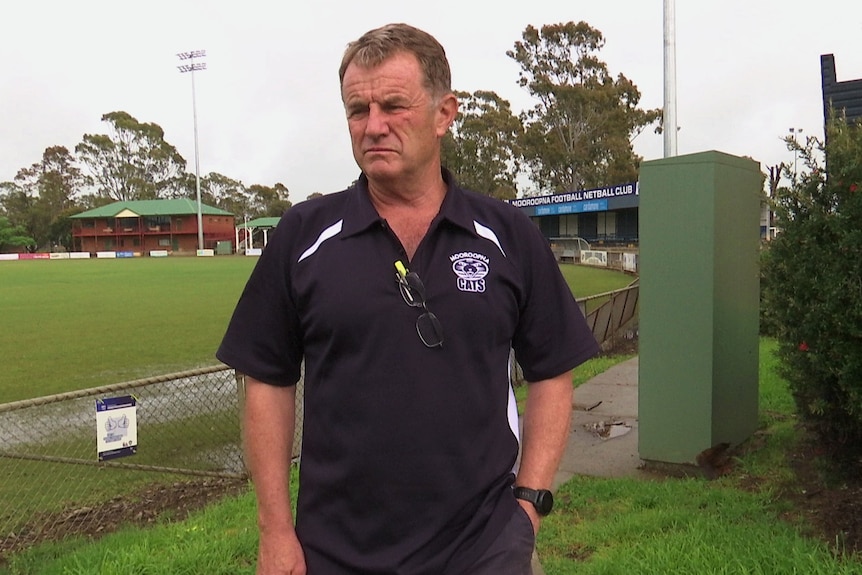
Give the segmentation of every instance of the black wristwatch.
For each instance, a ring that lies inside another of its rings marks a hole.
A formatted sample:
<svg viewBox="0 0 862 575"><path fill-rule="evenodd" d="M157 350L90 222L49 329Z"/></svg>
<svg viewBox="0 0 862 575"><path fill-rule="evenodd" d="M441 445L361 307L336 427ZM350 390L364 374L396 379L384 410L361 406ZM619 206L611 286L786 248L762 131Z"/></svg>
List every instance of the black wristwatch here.
<svg viewBox="0 0 862 575"><path fill-rule="evenodd" d="M540 516L547 516L552 510L554 501L551 491L544 489L537 490L524 487L513 487L513 493L516 498L531 502L534 506Z"/></svg>

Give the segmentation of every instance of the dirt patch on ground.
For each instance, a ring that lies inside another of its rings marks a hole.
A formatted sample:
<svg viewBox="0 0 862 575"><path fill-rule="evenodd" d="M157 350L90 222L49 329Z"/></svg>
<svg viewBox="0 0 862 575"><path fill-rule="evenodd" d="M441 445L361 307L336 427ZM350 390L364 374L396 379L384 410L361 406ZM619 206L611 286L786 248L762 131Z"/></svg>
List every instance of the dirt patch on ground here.
<svg viewBox="0 0 862 575"><path fill-rule="evenodd" d="M151 525L160 520L182 520L194 511L228 496L234 496L248 490L248 481L244 479L216 479L209 478L154 485L135 493L115 498L96 506L87 506L68 509L58 513L37 516L16 533L0 538L0 564L12 553L45 541L56 541L71 537L83 537L96 538L125 526L144 526Z"/></svg>
<svg viewBox="0 0 862 575"><path fill-rule="evenodd" d="M793 503L793 508L804 520L810 531L808 535L820 538L838 554L849 554L862 555L862 464L835 470L826 463L828 451L809 435L805 435L797 444L793 451L787 455L789 464L794 472L796 483L781 496Z"/></svg>

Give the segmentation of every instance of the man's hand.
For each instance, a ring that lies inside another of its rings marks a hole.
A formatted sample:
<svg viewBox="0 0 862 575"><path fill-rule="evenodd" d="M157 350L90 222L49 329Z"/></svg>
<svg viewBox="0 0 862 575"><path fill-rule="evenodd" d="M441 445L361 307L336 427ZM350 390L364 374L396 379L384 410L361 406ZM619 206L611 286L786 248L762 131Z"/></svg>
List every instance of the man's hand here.
<svg viewBox="0 0 862 575"><path fill-rule="evenodd" d="M524 500L516 500L526 512L533 526L534 535L538 535L539 530L541 523L541 518L537 511L532 503Z"/></svg>
<svg viewBox="0 0 862 575"><path fill-rule="evenodd" d="M267 534L262 532L260 537L257 570L257 575L306 575L306 565L303 550L293 530L283 534Z"/></svg>

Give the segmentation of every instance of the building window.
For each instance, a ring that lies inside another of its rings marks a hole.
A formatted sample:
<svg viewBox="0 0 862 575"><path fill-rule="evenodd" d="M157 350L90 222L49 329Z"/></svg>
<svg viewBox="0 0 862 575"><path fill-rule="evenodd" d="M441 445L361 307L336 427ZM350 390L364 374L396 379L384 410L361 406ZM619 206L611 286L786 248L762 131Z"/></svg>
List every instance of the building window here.
<svg viewBox="0 0 862 575"><path fill-rule="evenodd" d="M144 219L144 224L147 231L168 231L170 226L170 218L166 216L149 216Z"/></svg>

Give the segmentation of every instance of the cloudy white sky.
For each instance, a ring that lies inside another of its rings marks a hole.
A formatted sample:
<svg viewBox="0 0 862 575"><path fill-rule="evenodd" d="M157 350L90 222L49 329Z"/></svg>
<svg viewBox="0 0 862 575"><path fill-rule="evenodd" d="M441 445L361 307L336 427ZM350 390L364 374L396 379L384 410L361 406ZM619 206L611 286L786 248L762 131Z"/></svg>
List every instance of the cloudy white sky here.
<svg viewBox="0 0 862 575"><path fill-rule="evenodd" d="M368 29L393 21L404 21L432 32L446 48L452 65L454 88L467 91L492 90L510 101L516 112L532 104L528 94L517 85L518 65L505 55L528 26L583 20L604 33L607 45L599 54L614 75L624 73L641 89L643 108L663 106L663 0L536 0L509 2L474 0L403 1L175 0L122 1L110 0L15 0L0 7L0 181L11 180L19 169L39 160L44 149L57 144L73 149L84 133L108 133L100 118L107 112L124 110L143 122L157 122L194 171L191 76L178 72L176 52L205 49L207 70L195 74L201 174L215 171L249 184L286 184L295 203L313 192L326 193L344 188L359 174L351 155L339 94L337 71L344 45ZM754 157L763 167L793 159L781 140L791 127L804 129L803 135L823 135L819 55L835 54L838 80L862 78L862 3L849 0L676 0L678 152L682 154L713 150ZM649 131L635 139L635 150L649 160L662 157L662 137Z"/></svg>

